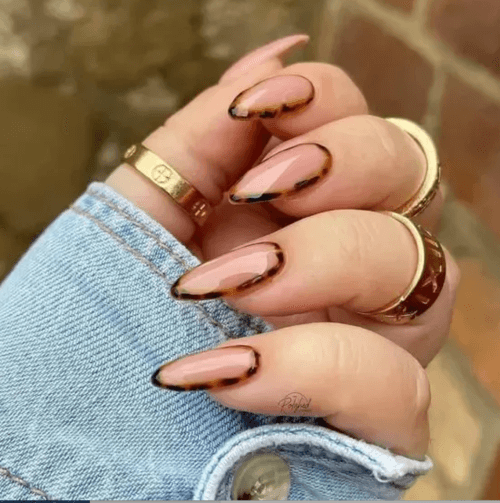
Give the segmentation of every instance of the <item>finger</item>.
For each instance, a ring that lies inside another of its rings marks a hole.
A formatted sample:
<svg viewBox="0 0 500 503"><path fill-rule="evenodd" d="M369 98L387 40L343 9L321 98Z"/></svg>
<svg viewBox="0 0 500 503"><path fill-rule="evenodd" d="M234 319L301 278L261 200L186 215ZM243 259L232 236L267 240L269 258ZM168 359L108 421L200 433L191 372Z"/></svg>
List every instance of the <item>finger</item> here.
<svg viewBox="0 0 500 503"><path fill-rule="evenodd" d="M357 312L367 312L379 309L401 296L411 284L416 271L418 254L415 239L404 224L385 214L355 210L336 210L305 218L247 245L199 266L180 277L173 285L171 291L176 298L199 300L224 296L232 305L246 312L259 315L287 315L336 306Z"/></svg>
<svg viewBox="0 0 500 503"><path fill-rule="evenodd" d="M251 52L239 60L226 71L219 80L219 83L224 84L234 81L251 70L260 65L267 65L265 69L271 71L268 73L274 72L282 68L282 60L292 51L309 43L310 37L304 34L299 34L282 38L274 41Z"/></svg>
<svg viewBox="0 0 500 503"><path fill-rule="evenodd" d="M381 118L367 115L360 115L346 118L327 124L283 143L268 153L264 161L246 173L230 190L230 200L236 204L270 201L280 210L290 215L301 217L335 209L350 208L381 210L395 210L411 199L421 185L426 174L426 160L423 152L416 142L399 127Z"/></svg>
<svg viewBox="0 0 500 503"><path fill-rule="evenodd" d="M209 389L213 397L225 406L258 414L324 417L328 424L370 442L385 446L400 454L420 458L425 454L429 440L427 413L430 398L428 382L424 371L415 359L401 348L365 329L330 323L314 323L280 330L228 342L218 348L162 365L152 378L155 385L178 391Z"/></svg>

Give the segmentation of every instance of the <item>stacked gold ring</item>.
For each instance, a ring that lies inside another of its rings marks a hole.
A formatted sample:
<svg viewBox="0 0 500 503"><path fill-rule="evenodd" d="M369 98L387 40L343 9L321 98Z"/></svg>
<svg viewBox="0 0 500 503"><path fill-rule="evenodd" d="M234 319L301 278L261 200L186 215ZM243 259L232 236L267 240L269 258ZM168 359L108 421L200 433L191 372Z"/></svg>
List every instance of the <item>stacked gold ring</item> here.
<svg viewBox="0 0 500 503"><path fill-rule="evenodd" d="M379 309L368 312L359 312L357 313L389 324L402 324L412 320L429 309L437 299L444 285L446 273L446 265L444 252L440 244L430 233L408 218L393 212L383 212L405 225L414 238L418 252L418 259L416 272L410 284L403 294L393 301Z"/></svg>
<svg viewBox="0 0 500 503"><path fill-rule="evenodd" d="M393 123L411 136L415 140L422 150L426 159L426 172L424 180L418 190L411 199L394 211L408 217L413 217L424 211L429 205L434 198L438 190L441 178L441 168L436 147L431 136L423 129L412 121L400 118L386 118L387 121Z"/></svg>
<svg viewBox="0 0 500 503"><path fill-rule="evenodd" d="M425 210L434 198L438 190L441 176L441 170L437 150L433 141L429 134L418 125L408 120L399 118L388 118L387 121L393 123L411 136L417 143L424 153L426 160L426 172L424 180L416 193L403 205L392 212L382 212L401 222L411 233L416 243L418 254L417 269L411 282L403 294L388 304L379 309L368 312L358 312L360 314L385 323L394 324L402 324L412 320L429 309L437 299L444 285L446 274L446 265L444 252L439 242L426 230L411 220Z"/></svg>

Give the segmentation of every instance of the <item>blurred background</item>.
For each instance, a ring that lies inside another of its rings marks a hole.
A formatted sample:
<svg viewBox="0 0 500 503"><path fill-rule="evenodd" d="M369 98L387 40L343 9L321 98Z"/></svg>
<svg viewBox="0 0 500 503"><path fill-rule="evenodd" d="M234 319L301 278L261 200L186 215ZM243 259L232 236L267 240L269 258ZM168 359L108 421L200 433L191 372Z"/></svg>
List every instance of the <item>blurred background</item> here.
<svg viewBox="0 0 500 503"><path fill-rule="evenodd" d="M204 88L216 82L220 73L245 52L281 36L301 32L311 35L312 43L292 60L312 59L341 65L362 89L375 115L407 117L424 125L439 145L448 194L439 238L457 257L463 274L449 343L429 368L433 394L431 454L437 467L410 490L406 499L500 499L500 0L0 0L0 279L5 276L34 238L94 180L102 180L118 163L124 147L139 140Z"/></svg>

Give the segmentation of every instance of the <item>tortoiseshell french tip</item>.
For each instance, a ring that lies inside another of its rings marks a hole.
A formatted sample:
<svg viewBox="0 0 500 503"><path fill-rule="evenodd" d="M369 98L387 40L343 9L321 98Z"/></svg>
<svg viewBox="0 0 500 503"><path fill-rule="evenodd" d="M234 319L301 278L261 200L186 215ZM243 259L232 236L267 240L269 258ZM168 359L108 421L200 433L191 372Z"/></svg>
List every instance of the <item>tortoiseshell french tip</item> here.
<svg viewBox="0 0 500 503"><path fill-rule="evenodd" d="M282 75L269 78L261 81L240 93L233 99L228 109L229 116L234 119L241 120L249 120L255 118L265 119L276 118L284 114L299 111L308 105L314 98L315 94L315 90L314 86L310 80L300 75Z"/></svg>
<svg viewBox="0 0 500 503"><path fill-rule="evenodd" d="M155 386L160 388L164 388L164 385L160 383L160 382L157 378L158 374L160 373L161 367L157 369L151 377L151 383Z"/></svg>
<svg viewBox="0 0 500 503"><path fill-rule="evenodd" d="M190 391L203 390L208 389L208 386L203 384L199 385L184 386L168 385L162 383L156 378L160 372L162 367L159 367L154 373L151 378L151 383L156 387L163 389L167 389L171 391L183 392Z"/></svg>
<svg viewBox="0 0 500 503"><path fill-rule="evenodd" d="M284 264L284 252L277 243L267 242L260 242L243 246L228 253L198 266L181 276L171 287L171 295L177 300L193 300L197 301L215 299L225 296L236 295L275 276L282 268ZM243 280L242 275L247 279Z"/></svg>
<svg viewBox="0 0 500 503"><path fill-rule="evenodd" d="M259 195L242 197L235 194L230 194L229 197L230 202L237 204L246 204L266 202L272 200L279 198L283 194L279 193L264 193Z"/></svg>
<svg viewBox="0 0 500 503"><path fill-rule="evenodd" d="M243 345L218 348L180 358L160 366L151 377L151 382L154 386L164 389L183 392L188 391L208 390L221 388L237 384L246 380L256 373L260 363L260 354L249 346ZM163 379L167 382L161 382L158 376L163 369Z"/></svg>
<svg viewBox="0 0 500 503"><path fill-rule="evenodd" d="M177 300L192 300L196 301L203 300L209 300L219 298L223 296L223 293L219 292L210 292L203 294L191 294L183 292L180 292L177 286L182 278L182 275L171 288L170 292L172 296Z"/></svg>
<svg viewBox="0 0 500 503"><path fill-rule="evenodd" d="M333 157L329 150L321 144L313 143L304 143L283 150L267 158L260 164L251 170L236 183L229 191L229 202L236 204L242 204L266 202L282 198L290 198L323 180L330 171L333 164Z"/></svg>

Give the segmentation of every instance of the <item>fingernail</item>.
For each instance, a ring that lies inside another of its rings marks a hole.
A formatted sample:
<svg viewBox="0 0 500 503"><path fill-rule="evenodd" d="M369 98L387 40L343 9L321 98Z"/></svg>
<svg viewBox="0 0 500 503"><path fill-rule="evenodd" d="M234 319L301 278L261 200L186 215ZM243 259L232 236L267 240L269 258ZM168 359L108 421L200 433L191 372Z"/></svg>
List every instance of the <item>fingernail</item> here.
<svg viewBox="0 0 500 503"><path fill-rule="evenodd" d="M310 36L303 34L289 36L276 40L256 49L243 57L230 67L223 75L220 79L220 82L226 82L234 79L245 73L254 67L274 57L280 58L285 56L291 51L299 47L304 45L309 41Z"/></svg>
<svg viewBox="0 0 500 503"><path fill-rule="evenodd" d="M176 391L188 391L219 388L235 384L245 380L257 372L260 356L252 347L243 345L236 345L216 349L188 356L163 365L158 368L151 378L152 385Z"/></svg>
<svg viewBox="0 0 500 503"><path fill-rule="evenodd" d="M244 176L230 189L229 198L233 203L251 203L267 201L292 195L315 184L324 178L332 168L332 156L328 149L319 144L309 143L292 147L282 151L266 159L259 165L251 170Z"/></svg>
<svg viewBox="0 0 500 503"><path fill-rule="evenodd" d="M274 118L280 116L281 114L299 110L303 108L313 100L315 92L313 84L307 78L297 75L282 75L263 80L239 94L233 101L230 106L228 112L232 118L246 120L254 117L265 118Z"/></svg>
<svg viewBox="0 0 500 503"><path fill-rule="evenodd" d="M269 242L261 242L244 246L195 268L182 276L175 282L171 289L171 293L175 298L183 300L187 299L196 300L212 299L227 295L232 295L242 292L275 276L281 269L284 264L284 253L278 244Z"/></svg>

